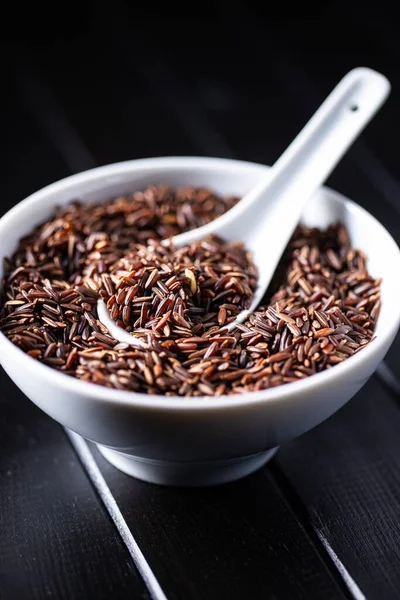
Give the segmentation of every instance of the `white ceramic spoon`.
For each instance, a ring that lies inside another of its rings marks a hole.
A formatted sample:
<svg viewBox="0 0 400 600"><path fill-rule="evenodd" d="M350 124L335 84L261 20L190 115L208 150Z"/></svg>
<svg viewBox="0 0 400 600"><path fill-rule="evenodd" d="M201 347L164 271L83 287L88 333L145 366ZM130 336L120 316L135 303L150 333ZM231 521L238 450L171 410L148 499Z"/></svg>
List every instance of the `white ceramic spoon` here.
<svg viewBox="0 0 400 600"><path fill-rule="evenodd" d="M258 285L249 309L240 313L237 319L227 327L232 328L235 322L241 322L259 305L268 286L283 252L299 221L304 208L309 198L328 177L344 154L381 106L390 92L390 84L384 76L368 68L356 68L348 73L338 84L309 121L259 184L244 196L240 202L226 213L209 224L176 236L172 239L176 246L183 246L205 237L209 234L217 234L227 240L241 240L252 254L259 271ZM119 341L141 346L143 342L137 340L113 322L104 303L99 301L98 308L100 320L107 326L111 334Z"/></svg>

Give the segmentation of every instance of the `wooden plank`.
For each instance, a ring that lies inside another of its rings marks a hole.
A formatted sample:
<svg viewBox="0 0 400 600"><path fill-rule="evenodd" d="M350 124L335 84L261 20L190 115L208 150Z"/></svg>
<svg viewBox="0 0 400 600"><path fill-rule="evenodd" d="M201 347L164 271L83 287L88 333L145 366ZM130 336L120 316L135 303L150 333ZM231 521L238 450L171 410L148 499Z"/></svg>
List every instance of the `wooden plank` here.
<svg viewBox="0 0 400 600"><path fill-rule="evenodd" d="M306 532L275 483L267 467L255 474L238 482L210 489L174 489L144 483L122 474L104 460L98 451L93 448L96 460L133 534L146 556L158 580L169 598L201 600L228 598L233 600L248 597L255 600L263 598L335 598L348 597L347 591L332 571L330 562L323 548L310 532Z"/></svg>
<svg viewBox="0 0 400 600"><path fill-rule="evenodd" d="M328 541L368 599L397 600L400 587L400 573L398 567L400 556L400 528L399 524L400 504L398 491L400 483L400 412L397 405L384 390L376 379L372 379L363 390L345 407L330 419L304 436L282 447L276 458L276 462L307 508L308 513L315 527Z"/></svg>
<svg viewBox="0 0 400 600"><path fill-rule="evenodd" d="M95 493L88 478L62 429L24 397L0 367L0 446L0 598L7 600L11 598L38 600L47 597L66 599L116 598L149 597L128 552ZM13 95L12 84L4 77L8 87L5 110L1 110L2 141L7 150L4 155L5 169L0 179L1 213L29 193L51 181L68 174L60 159L32 123L28 113L21 108Z"/></svg>
<svg viewBox="0 0 400 600"><path fill-rule="evenodd" d="M0 599L39 600L49 597L60 599L99 599L140 597L144 599L148 598L145 586L135 570L131 558L93 490L90 483L62 429L24 397L0 368L0 404L2 417L0 421L0 532Z"/></svg>

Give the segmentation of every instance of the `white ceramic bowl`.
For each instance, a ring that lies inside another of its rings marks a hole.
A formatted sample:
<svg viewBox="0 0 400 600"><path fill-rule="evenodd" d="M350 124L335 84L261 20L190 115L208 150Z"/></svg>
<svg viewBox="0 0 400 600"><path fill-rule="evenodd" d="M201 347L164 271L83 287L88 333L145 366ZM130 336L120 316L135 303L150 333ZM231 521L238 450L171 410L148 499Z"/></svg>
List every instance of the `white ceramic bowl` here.
<svg viewBox="0 0 400 600"><path fill-rule="evenodd" d="M153 396L108 389L74 379L38 362L21 351L0 332L0 362L17 386L45 412L66 427L97 443L104 456L117 467L126 473L151 482L176 485L212 485L237 479L257 469L271 457L279 445L303 433L323 421L341 407L364 385L388 350L398 329L400 318L400 252L394 240L379 222L359 206L335 192L323 187L310 201L304 215L306 225L324 226L339 220L348 227L353 245L367 253L370 272L374 277L382 277L382 308L376 331L376 340L359 353L329 370L297 382L273 389L234 396L189 398ZM158 183L205 186L221 194L244 195L267 172L267 167L239 161L208 158L159 158L125 162L84 172L50 185L21 202L0 219L0 275L3 257L12 253L21 237L52 214L55 207L77 198L87 201L105 199Z"/></svg>

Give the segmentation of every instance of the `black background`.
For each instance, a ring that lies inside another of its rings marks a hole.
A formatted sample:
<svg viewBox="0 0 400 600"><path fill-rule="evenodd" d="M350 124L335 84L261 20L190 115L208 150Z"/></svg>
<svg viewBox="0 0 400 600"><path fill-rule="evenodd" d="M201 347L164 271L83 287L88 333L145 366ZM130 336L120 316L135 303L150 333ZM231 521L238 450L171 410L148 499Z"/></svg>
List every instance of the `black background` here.
<svg viewBox="0 0 400 600"><path fill-rule="evenodd" d="M40 187L74 172L124 159L168 155L203 155L233 157L272 164L340 78L354 66L368 66L383 72L392 82L392 94L386 106L346 156L328 183L369 210L400 240L399 132L400 128L400 47L394 5L387 0L368 5L358 0L336 2L320 6L221 1L180 8L164 4L161 9L126 2L7 5L2 18L0 121L1 143L0 214ZM95 448L91 449L131 531L169 599L290 599L361 598L390 600L400 597L400 416L396 374L400 348L397 340L387 358L387 371L381 370L345 408L314 430L284 446L269 465L240 482L209 490L184 490L161 488L127 478L102 460ZM61 427L35 408L0 371L0 599L74 598L150 598L148 591L78 456Z"/></svg>

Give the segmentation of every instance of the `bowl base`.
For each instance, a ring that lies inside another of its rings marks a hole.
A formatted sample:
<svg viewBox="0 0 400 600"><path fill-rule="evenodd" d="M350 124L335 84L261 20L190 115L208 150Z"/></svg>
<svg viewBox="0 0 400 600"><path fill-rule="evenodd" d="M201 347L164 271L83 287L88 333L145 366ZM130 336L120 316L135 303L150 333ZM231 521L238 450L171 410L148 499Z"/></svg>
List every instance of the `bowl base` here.
<svg viewBox="0 0 400 600"><path fill-rule="evenodd" d="M267 463L277 452L278 447L270 449L264 452L244 457L216 461L179 463L141 458L126 454L97 444L99 450L106 460L122 472L141 480L151 483L162 485L190 487L209 486L222 484L237 480L252 473Z"/></svg>

